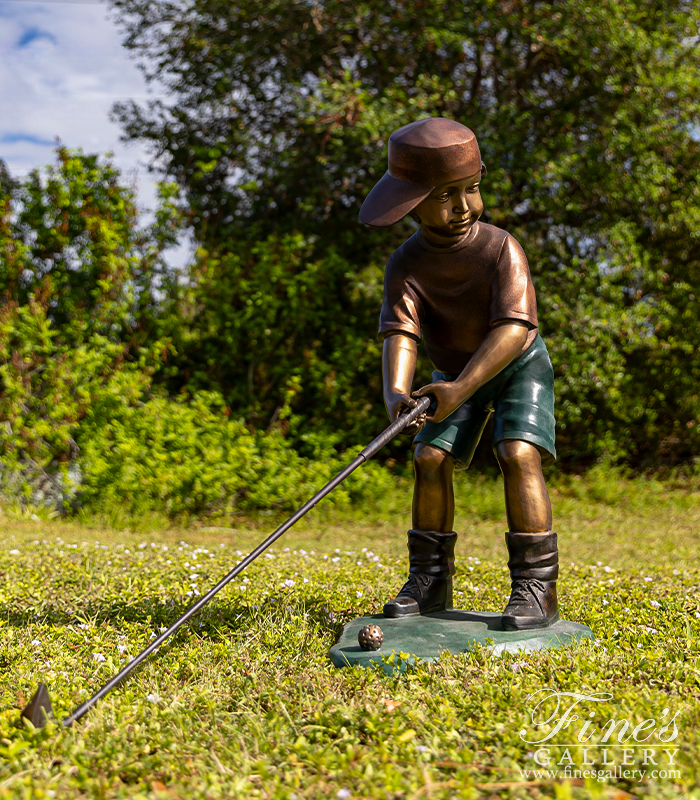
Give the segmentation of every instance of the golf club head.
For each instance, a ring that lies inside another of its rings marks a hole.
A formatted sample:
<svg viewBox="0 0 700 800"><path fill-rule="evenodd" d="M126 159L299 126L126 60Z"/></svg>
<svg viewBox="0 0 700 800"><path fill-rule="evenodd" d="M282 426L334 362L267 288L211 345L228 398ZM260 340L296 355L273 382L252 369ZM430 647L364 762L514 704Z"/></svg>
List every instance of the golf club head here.
<svg viewBox="0 0 700 800"><path fill-rule="evenodd" d="M27 719L33 724L35 728L43 728L46 724L47 720L53 718L53 710L47 687L43 682L40 683L36 692L30 702L21 712L21 716Z"/></svg>

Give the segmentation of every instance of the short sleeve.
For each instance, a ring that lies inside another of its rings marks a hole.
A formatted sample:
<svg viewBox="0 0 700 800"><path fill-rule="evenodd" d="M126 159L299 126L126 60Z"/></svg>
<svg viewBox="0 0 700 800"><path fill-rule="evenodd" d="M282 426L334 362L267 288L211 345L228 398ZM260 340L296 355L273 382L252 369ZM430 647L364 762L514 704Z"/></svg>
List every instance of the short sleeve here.
<svg viewBox="0 0 700 800"><path fill-rule="evenodd" d="M383 301L380 315L379 336L383 338L390 333L403 333L417 340L421 339L421 323L423 316L423 307L418 294L392 256L388 261L385 273Z"/></svg>
<svg viewBox="0 0 700 800"><path fill-rule="evenodd" d="M538 324L535 291L532 282L526 257L521 247L513 237L508 235L503 243L495 271L490 284L489 324L493 325L497 322L510 319L524 322L532 329L537 328Z"/></svg>

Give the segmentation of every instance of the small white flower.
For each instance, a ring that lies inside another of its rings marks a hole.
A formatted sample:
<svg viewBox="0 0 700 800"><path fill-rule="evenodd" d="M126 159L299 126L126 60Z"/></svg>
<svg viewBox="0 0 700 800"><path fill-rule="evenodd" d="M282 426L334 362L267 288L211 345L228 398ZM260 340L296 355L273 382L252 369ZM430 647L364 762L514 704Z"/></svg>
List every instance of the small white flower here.
<svg viewBox="0 0 700 800"><path fill-rule="evenodd" d="M351 797L351 791L346 788L342 788L336 793L336 797L340 800L346 800Z"/></svg>
<svg viewBox="0 0 700 800"><path fill-rule="evenodd" d="M121 654L125 653L127 649L126 645L121 645L121 644L117 646L118 652Z"/></svg>
<svg viewBox="0 0 700 800"><path fill-rule="evenodd" d="M640 643L638 643L637 646L638 649L642 649L642 644Z"/></svg>
<svg viewBox="0 0 700 800"><path fill-rule="evenodd" d="M284 587L290 588L294 586L296 582L290 579L287 579L281 583L281 586Z"/></svg>
<svg viewBox="0 0 700 800"><path fill-rule="evenodd" d="M95 661L99 663L105 662L106 660L105 656L102 654L97 652L93 652L92 654Z"/></svg>
<svg viewBox="0 0 700 800"><path fill-rule="evenodd" d="M612 571L611 567L609 566L605 566L604 569L604 571L608 573Z"/></svg>
<svg viewBox="0 0 700 800"><path fill-rule="evenodd" d="M422 752L426 752L430 749L427 746L423 745L417 745L416 748L418 751L419 752L424 753Z"/></svg>
<svg viewBox="0 0 700 800"><path fill-rule="evenodd" d="M649 582L653 581L653 578L649 576L645 576L644 579L645 582Z"/></svg>
<svg viewBox="0 0 700 800"><path fill-rule="evenodd" d="M81 629L89 629L90 625L85 623L81 623L77 626Z"/></svg>
<svg viewBox="0 0 700 800"><path fill-rule="evenodd" d="M674 576L675 575L676 575L680 574L679 570L675 569L673 571Z"/></svg>
<svg viewBox="0 0 700 800"><path fill-rule="evenodd" d="M363 592L358 590L357 592L356 590L356 596L357 598L361 598L363 596Z"/></svg>
<svg viewBox="0 0 700 800"><path fill-rule="evenodd" d="M158 695L154 693L148 693L146 700L152 703L158 703L160 699Z"/></svg>
<svg viewBox="0 0 700 800"><path fill-rule="evenodd" d="M17 549L13 549L9 551L10 554L15 555L19 554L21 552Z"/></svg>
<svg viewBox="0 0 700 800"><path fill-rule="evenodd" d="M603 599L602 602L603 605L609 605L609 601L605 599Z"/></svg>
<svg viewBox="0 0 700 800"><path fill-rule="evenodd" d="M148 638L152 639L156 638L156 634L155 632L151 632L150 637Z"/></svg>
<svg viewBox="0 0 700 800"><path fill-rule="evenodd" d="M340 561L340 557L336 556L331 559L332 562L336 562Z"/></svg>
<svg viewBox="0 0 700 800"><path fill-rule="evenodd" d="M41 645L41 641L36 639L31 641L32 646L39 646Z"/></svg>
<svg viewBox="0 0 700 800"><path fill-rule="evenodd" d="M303 579L303 583L309 583L309 579L305 578Z"/></svg>
<svg viewBox="0 0 700 800"><path fill-rule="evenodd" d="M196 573L192 573L191 575L190 573L190 580L192 581L197 579L201 576L200 575Z"/></svg>
<svg viewBox="0 0 700 800"><path fill-rule="evenodd" d="M657 601L655 600L651 600L650 603L651 606L655 608L660 608L661 604Z"/></svg>

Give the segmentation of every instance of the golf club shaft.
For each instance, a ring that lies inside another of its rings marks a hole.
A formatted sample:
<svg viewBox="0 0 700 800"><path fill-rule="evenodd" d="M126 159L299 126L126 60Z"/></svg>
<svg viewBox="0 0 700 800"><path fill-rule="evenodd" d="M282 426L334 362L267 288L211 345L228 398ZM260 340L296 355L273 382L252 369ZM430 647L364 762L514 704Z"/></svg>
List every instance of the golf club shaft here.
<svg viewBox="0 0 700 800"><path fill-rule="evenodd" d="M429 397L421 397L414 408L403 414L372 442L348 465L268 537L245 557L223 578L152 642L93 695L62 720L62 726L67 727L85 715L90 708L113 689L143 661L156 650L175 632L213 598L217 593L250 564L358 467L374 455L386 444L427 410L431 401Z"/></svg>

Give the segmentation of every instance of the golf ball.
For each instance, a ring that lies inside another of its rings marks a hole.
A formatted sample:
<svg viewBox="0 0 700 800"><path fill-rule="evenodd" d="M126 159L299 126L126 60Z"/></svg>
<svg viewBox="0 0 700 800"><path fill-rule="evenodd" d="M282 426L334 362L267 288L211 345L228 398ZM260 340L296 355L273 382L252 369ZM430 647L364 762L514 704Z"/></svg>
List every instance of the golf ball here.
<svg viewBox="0 0 700 800"><path fill-rule="evenodd" d="M361 628L358 634L358 642L361 648L366 651L372 651L380 649L385 637L380 627L375 624L368 624Z"/></svg>

